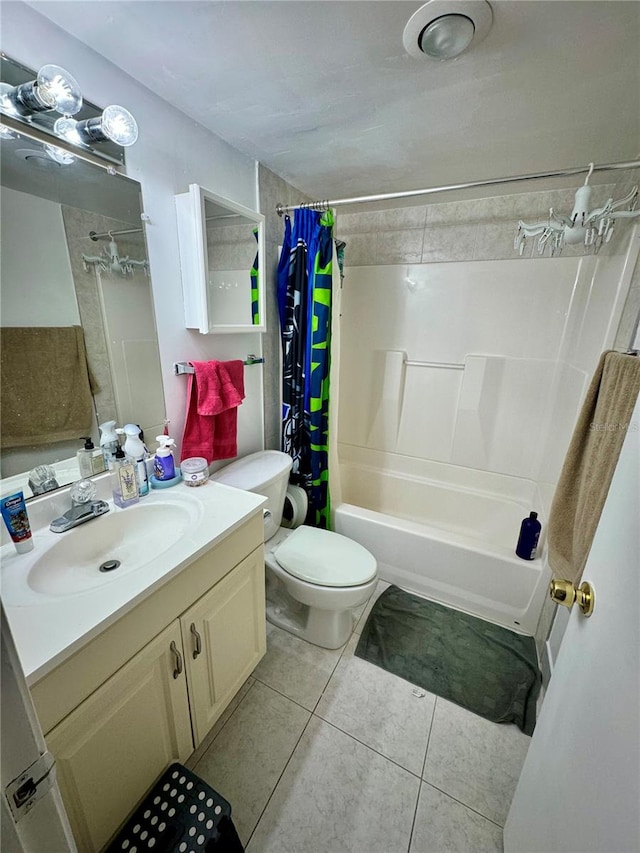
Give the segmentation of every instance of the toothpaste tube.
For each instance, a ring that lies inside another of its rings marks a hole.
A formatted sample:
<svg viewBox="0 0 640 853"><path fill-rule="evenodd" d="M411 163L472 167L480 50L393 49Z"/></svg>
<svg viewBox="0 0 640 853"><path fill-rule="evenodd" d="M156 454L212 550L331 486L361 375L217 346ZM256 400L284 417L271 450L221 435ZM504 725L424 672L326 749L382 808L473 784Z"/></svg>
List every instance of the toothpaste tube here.
<svg viewBox="0 0 640 853"><path fill-rule="evenodd" d="M19 492L0 499L0 508L3 519L18 553L25 553L31 551L34 547L30 526L23 494Z"/></svg>

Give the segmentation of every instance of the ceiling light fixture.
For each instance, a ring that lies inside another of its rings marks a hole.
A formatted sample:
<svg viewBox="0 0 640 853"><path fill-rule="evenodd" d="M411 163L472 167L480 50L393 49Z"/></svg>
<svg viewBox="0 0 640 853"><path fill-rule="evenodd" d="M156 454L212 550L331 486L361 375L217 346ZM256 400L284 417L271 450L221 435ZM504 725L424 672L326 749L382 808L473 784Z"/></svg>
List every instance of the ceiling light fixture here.
<svg viewBox="0 0 640 853"><path fill-rule="evenodd" d="M134 144L138 137L138 129L136 121L129 111L119 105L111 105L106 107L100 116L80 121L65 117L57 120L54 127L56 133L74 144L82 143L86 145L109 140L121 146L126 147Z"/></svg>
<svg viewBox="0 0 640 853"><path fill-rule="evenodd" d="M526 223L519 221L513 248L523 256L527 237L538 237L537 248L539 254L543 254L546 248L550 247L551 256L559 255L566 244L583 244L596 254L602 245L611 240L616 219L630 219L640 216L640 209L636 210L635 206L638 198L638 189L636 185L627 196L615 202L612 197L601 207L589 212L589 206L592 190L588 183L595 165L591 163L583 186L576 191L573 210L569 216L557 213L551 207L547 222ZM627 206L625 211L618 209Z"/></svg>
<svg viewBox="0 0 640 853"><path fill-rule="evenodd" d="M486 37L492 25L493 15L491 7L486 0L429 0L410 17L403 34L403 43L406 51L413 57L422 59L429 58L442 61L455 58Z"/></svg>
<svg viewBox="0 0 640 853"><path fill-rule="evenodd" d="M15 86L4 83L0 84L0 110L9 115L27 117L41 112L56 111L67 116L75 115L82 107L82 96L77 81L69 72L57 65L49 64L41 67L35 80Z"/></svg>

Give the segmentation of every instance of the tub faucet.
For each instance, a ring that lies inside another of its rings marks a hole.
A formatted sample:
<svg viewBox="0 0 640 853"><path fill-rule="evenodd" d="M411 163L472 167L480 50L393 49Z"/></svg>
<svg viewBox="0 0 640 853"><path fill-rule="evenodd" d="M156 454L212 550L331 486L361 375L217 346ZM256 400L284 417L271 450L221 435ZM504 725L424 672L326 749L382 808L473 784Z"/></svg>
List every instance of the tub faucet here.
<svg viewBox="0 0 640 853"><path fill-rule="evenodd" d="M82 480L75 483L70 490L70 495L72 503L71 508L61 516L53 520L50 525L50 530L55 533L61 533L99 516L109 511L110 507L105 501L97 499L97 490L94 484L88 480Z"/></svg>

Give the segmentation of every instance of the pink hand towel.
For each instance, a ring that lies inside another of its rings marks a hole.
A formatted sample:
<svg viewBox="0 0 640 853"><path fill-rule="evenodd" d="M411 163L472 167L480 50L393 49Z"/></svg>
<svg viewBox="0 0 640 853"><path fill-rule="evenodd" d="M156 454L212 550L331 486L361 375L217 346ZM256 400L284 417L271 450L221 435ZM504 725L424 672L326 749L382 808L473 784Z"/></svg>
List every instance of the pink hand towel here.
<svg viewBox="0 0 640 853"><path fill-rule="evenodd" d="M243 361L239 360L218 363L218 373L220 380L221 398L226 409L215 417L214 446L214 459L224 459L237 456L237 408L245 397L243 376L244 368Z"/></svg>
<svg viewBox="0 0 640 853"><path fill-rule="evenodd" d="M189 375L187 403L187 412L182 443L181 460L194 456L203 456L210 464L213 460L229 458L237 455L237 407L244 400L243 362L239 360L227 362L210 361L206 362L191 362L196 373Z"/></svg>

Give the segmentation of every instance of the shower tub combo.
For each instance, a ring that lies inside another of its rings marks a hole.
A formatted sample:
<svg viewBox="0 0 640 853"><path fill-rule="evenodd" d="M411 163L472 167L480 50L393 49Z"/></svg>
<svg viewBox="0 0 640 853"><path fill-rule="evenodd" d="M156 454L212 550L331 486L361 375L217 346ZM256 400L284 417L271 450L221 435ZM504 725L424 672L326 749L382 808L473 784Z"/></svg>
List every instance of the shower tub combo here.
<svg viewBox="0 0 640 853"><path fill-rule="evenodd" d="M340 445L340 465L342 499L335 511L335 530L364 545L377 558L380 577L409 591L525 634L534 635L548 584L550 574L541 557L543 541L539 545L537 559L526 561L514 556L521 520L533 509L542 509L536 483L524 479L377 451ZM541 511L540 516L544 531L544 515Z"/></svg>

